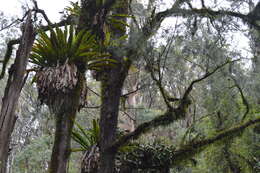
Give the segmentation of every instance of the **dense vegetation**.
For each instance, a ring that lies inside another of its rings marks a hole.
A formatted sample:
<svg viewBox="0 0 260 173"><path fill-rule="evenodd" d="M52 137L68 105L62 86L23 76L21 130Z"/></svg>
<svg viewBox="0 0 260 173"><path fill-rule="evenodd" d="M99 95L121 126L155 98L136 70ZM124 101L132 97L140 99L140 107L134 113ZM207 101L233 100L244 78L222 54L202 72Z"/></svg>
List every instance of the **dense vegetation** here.
<svg viewBox="0 0 260 173"><path fill-rule="evenodd" d="M223 1L213 0L177 0L170 2L162 0L137 1L133 0L84 0L73 2L64 7L60 22L54 24L34 0L19 17L8 18L4 13L0 13L0 52L1 74L0 89L2 97L0 119L0 173L37 173L41 172L58 173L172 173L211 172L222 173L253 173L260 172L260 19L260 2L256 0L227 0Z"/></svg>

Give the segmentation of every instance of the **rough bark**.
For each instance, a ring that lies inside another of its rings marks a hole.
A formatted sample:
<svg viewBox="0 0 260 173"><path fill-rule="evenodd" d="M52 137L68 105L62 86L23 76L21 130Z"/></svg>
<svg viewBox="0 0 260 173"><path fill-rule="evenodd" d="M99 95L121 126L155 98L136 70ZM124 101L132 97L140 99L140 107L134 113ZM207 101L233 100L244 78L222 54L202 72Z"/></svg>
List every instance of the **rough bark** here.
<svg viewBox="0 0 260 173"><path fill-rule="evenodd" d="M5 173L6 171L7 158L8 158L9 145L11 138L11 134L14 128L15 122L17 118L15 113L15 109L16 109L19 96L24 83L24 76L28 59L29 54L31 50L35 37L35 33L33 27L31 19L31 14L29 14L26 21L23 33L19 47L16 53L16 58L14 63L11 67L9 71L9 76L5 90L4 96L3 98L1 111L0 118L0 173Z"/></svg>
<svg viewBox="0 0 260 173"><path fill-rule="evenodd" d="M111 52L112 56L118 63L116 67L109 68L108 70L105 69L102 75L101 80L101 99L100 124L100 164L99 173L111 173L115 172L115 157L117 151L110 148L110 147L116 138L116 132L118 124L118 115L119 111L120 99L122 94L122 90L125 79L126 79L131 62L129 61L122 60L122 57L113 56L115 52ZM111 11L115 14L128 14L128 1L118 0L116 8ZM116 39L124 35L125 31L113 29L113 25L111 32L114 38ZM111 2L110 8L115 1L111 0L106 3ZM107 11L109 10L109 6L106 10ZM123 20L127 19L120 19Z"/></svg>
<svg viewBox="0 0 260 173"><path fill-rule="evenodd" d="M76 87L69 93L57 95L56 99L60 102L64 104L58 108L57 112L54 112L55 114L56 127L54 145L52 151L51 161L50 165L49 170L50 173L66 173L67 171L67 165L70 157L71 135L74 123L75 118L80 106L80 100L82 92L84 88L85 83L85 79L84 74L79 73L78 82Z"/></svg>
<svg viewBox="0 0 260 173"><path fill-rule="evenodd" d="M124 81L127 75L129 65L121 64L116 67L112 68L104 77L101 82L102 91L102 102L101 106L100 125L100 147L101 151L100 156L100 168L99 173L114 173L116 151L107 149L110 147L115 140L116 131L118 122L118 116L121 93Z"/></svg>
<svg viewBox="0 0 260 173"><path fill-rule="evenodd" d="M260 83L259 79L260 75L260 28L259 30L255 29L252 28L250 32L251 40L251 47L253 55L254 56L252 60L252 66L253 68L250 81L254 81L251 86L253 88L251 94L251 95L255 100L255 101L259 106L260 104ZM260 7L260 1L256 6L257 7L249 6L252 8L248 10L252 11L251 14L251 15L258 16L259 19L260 17L259 11ZM260 129L260 125L259 125L254 128L256 129ZM256 130L254 131L259 134L260 132Z"/></svg>
<svg viewBox="0 0 260 173"><path fill-rule="evenodd" d="M114 172L115 156L116 152L111 150L106 149L114 142L118 121L118 116L121 93L124 81L127 75L130 63L128 62L122 62L122 57L118 58L114 55L113 58L118 61L117 67L108 68L104 68L101 73L101 78L97 77L96 79L101 80L102 94L101 92L102 102L100 116L100 140L99 144L100 150L100 166L99 173L110 173ZM81 0L82 8L81 15L79 19L79 24L78 29L84 29L91 30L93 34L95 34L101 43L104 38L104 32L105 22L107 15L111 10L112 5L116 2L115 0L110 0L106 1L103 5L97 5L96 0ZM119 13L124 12L126 6L127 8L127 3L123 3L125 4L118 7L124 7L122 8L116 8L114 13ZM125 34L118 31L112 31L115 38L123 35L121 34ZM126 1L116 1L119 3L125 2Z"/></svg>

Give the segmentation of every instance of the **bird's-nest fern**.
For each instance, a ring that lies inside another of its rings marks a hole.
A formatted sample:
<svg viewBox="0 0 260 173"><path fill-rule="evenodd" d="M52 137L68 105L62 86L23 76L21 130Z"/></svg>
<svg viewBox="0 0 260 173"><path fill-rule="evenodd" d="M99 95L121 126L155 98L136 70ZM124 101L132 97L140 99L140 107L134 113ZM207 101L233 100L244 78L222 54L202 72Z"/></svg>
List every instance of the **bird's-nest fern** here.
<svg viewBox="0 0 260 173"><path fill-rule="evenodd" d="M77 32L72 25L70 26L65 26L63 30L59 28L51 29L49 35L45 32L40 32L35 44L33 45L32 52L30 55L30 62L39 67L34 78L39 92L39 99L49 106L56 107L60 107L53 103L59 103L58 97L70 95L70 92L74 90L80 80L79 76L84 76L84 72L88 69L96 69L100 68L104 65L108 66L112 63L117 63L111 59L109 54L101 50L102 49L95 39L95 36L88 31L81 31ZM82 91L81 96L81 103L84 105L86 93L86 87L83 83L81 90Z"/></svg>
<svg viewBox="0 0 260 173"><path fill-rule="evenodd" d="M50 29L50 35L45 32L40 32L38 38L33 46L31 55L30 56L30 62L37 65L41 67L55 67L63 65L66 63L71 64L75 64L79 68L84 67L89 69L93 68L99 64L97 63L110 63L115 62L109 58L110 54L104 52L102 46L96 41L95 36L88 31L84 30L80 31L76 33L73 25L69 25L71 27L65 26L64 30L60 29L61 28Z"/></svg>

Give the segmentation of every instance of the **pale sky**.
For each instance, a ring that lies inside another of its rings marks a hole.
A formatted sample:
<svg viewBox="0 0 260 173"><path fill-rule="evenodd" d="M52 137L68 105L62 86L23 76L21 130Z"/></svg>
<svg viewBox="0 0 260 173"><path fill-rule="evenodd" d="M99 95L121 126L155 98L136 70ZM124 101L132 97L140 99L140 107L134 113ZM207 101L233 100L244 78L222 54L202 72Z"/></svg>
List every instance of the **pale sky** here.
<svg viewBox="0 0 260 173"><path fill-rule="evenodd" d="M63 10L66 6L68 6L70 1L76 2L75 1L77 0L37 0L39 8L44 10L51 21L54 22L59 20L60 16L59 12ZM3 11L6 15L15 16L13 15L18 15L18 17L20 17L22 16L18 14L21 14L22 10L21 11L21 6L26 4L26 1L29 5L30 4L30 0L5 0L7 1L2 0L5 1L1 3L0 7L0 11Z"/></svg>

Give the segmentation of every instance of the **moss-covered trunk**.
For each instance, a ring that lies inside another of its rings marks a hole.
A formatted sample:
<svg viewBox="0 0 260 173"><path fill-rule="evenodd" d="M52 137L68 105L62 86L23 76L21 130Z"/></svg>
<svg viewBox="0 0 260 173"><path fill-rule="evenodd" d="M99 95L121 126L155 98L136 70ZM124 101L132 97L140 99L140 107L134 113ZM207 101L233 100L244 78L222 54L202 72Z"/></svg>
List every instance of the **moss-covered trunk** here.
<svg viewBox="0 0 260 173"><path fill-rule="evenodd" d="M95 76L97 80L101 80L101 97L102 102L100 116L100 142L99 140L100 154L99 173L110 173L114 172L116 151L112 151L107 149L115 140L116 136L116 132L118 121L119 106L121 94L122 87L128 72L130 62L123 60L123 57L119 57L115 56L113 51L108 51L105 47L103 51L111 53L112 57L110 57L118 62L115 67L105 67L100 71L98 76ZM81 0L82 7L80 16L79 21L79 29L85 29L90 30L94 33L103 47L102 43L104 40L105 34L104 30L109 28L109 32L111 33L113 39L117 39L125 34L124 28L122 32L122 30L117 29L107 22L108 22L107 18L109 14L127 14L128 5L128 1L122 0L115 0L103 1L103 5L96 3L98 1L92 0ZM122 20L126 21L126 19L118 18L118 20Z"/></svg>
<svg viewBox="0 0 260 173"><path fill-rule="evenodd" d="M65 173L67 168L67 165L70 154L70 149L71 133L73 126L73 121L76 115L76 111L73 107L70 111L56 116L56 124L55 139L52 154L50 166L50 172L53 173Z"/></svg>
<svg viewBox="0 0 260 173"><path fill-rule="evenodd" d="M54 146L53 146L51 159L50 168L50 173L65 173L67 169L67 165L69 158L70 154L70 150L71 134L73 126L73 121L75 118L77 110L77 107L68 106L71 107L70 110L67 110L56 115L55 120L56 127L55 134ZM67 97L63 100L69 104L72 104L73 101L77 102L77 99L73 94L71 98ZM68 101L70 102L72 103L68 103Z"/></svg>
<svg viewBox="0 0 260 173"><path fill-rule="evenodd" d="M101 132L100 141L100 147L101 151L100 158L100 168L99 173L113 173L115 166L115 159L116 151L106 149L115 141L116 136L116 132L118 121L119 106L121 94L122 87L128 71L129 65L122 64L113 68L107 73L105 75L101 82L102 92L102 101L100 119L100 134Z"/></svg>
<svg viewBox="0 0 260 173"><path fill-rule="evenodd" d="M52 173L66 173L67 171L68 163L70 155L71 143L71 135L74 123L75 118L80 106L81 97L84 92L85 79L84 74L79 74L78 81L78 82L75 88L69 93L64 94L56 95L56 101L60 102L62 105L57 106L57 109L52 108L51 110L55 110L54 114L56 123L55 137L54 144L52 151L51 162L50 161L49 172Z"/></svg>

